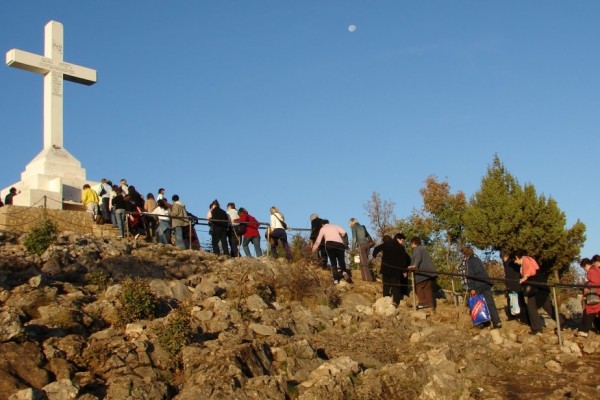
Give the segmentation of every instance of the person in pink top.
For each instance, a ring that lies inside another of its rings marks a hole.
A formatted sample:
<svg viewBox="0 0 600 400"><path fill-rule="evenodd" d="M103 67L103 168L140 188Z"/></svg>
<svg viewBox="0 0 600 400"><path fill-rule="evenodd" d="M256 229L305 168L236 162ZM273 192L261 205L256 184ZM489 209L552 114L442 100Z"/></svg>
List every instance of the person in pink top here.
<svg viewBox="0 0 600 400"><path fill-rule="evenodd" d="M312 252L315 253L319 249L319 245L323 240L325 243L325 250L330 261L334 284L339 283L339 280L343 278L350 283L352 282L350 275L346 269L345 256L345 251L348 246L347 243L348 240L346 231L338 225L331 224L326 220L321 228L312 248Z"/></svg>
<svg viewBox="0 0 600 400"><path fill-rule="evenodd" d="M600 303L594 304L588 304L588 299L587 295L592 292L600 295L600 268L596 265L600 265L600 255L594 255L591 260L587 258L581 260L580 265L584 270L586 274L586 286L595 286L595 288L584 288L584 299L586 299L586 304L584 310L581 326L577 334L582 337L588 337L588 333L591 328L596 318L600 317Z"/></svg>
<svg viewBox="0 0 600 400"><path fill-rule="evenodd" d="M553 318L555 318L554 308L551 302L549 294L549 290L546 284L548 279L547 275L543 274L536 260L526 254L524 250L517 250L515 254L514 262L521 267L521 278L519 281L522 286L523 294L527 307L527 312L531 329L530 334L534 335L541 332L544 326L544 322L538 311L538 307L543 307L546 312Z"/></svg>

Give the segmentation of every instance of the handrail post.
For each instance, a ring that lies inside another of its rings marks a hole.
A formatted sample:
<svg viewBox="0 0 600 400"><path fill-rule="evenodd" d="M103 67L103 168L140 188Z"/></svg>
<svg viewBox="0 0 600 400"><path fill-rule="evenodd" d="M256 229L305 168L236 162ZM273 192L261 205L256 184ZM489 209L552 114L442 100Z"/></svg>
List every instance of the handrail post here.
<svg viewBox="0 0 600 400"><path fill-rule="evenodd" d="M413 270L411 270L411 276L413 295L413 311L416 311L417 309L417 300L416 295L417 297L416 290L415 275L415 271Z"/></svg>
<svg viewBox="0 0 600 400"><path fill-rule="evenodd" d="M556 291L556 287L554 284L552 287L553 300L554 302L555 319L557 326L557 333L559 344L562 348L563 344L561 329L560 318L559 305L557 299ZM555 271L555 276L558 283L559 280L558 271Z"/></svg>
<svg viewBox="0 0 600 400"><path fill-rule="evenodd" d="M188 218L189 237L189 248L191 251L192 247L192 239L193 241L192 234L192 224L191 219Z"/></svg>

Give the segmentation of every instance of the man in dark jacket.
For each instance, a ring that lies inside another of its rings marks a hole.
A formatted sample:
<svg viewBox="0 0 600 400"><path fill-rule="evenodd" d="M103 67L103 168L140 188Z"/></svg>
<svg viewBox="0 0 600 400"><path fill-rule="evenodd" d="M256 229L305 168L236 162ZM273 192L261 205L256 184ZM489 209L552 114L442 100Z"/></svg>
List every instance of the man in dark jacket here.
<svg viewBox="0 0 600 400"><path fill-rule="evenodd" d="M493 284L489 279L489 275L482 262L475 254L471 246L465 246L461 251L465 260L468 290L474 290L476 294L484 296L494 328L501 328L502 325L498 313L492 291Z"/></svg>
<svg viewBox="0 0 600 400"><path fill-rule="evenodd" d="M229 255L229 250L227 242L227 232L229 224L229 217L226 211L221 209L218 201L215 199L211 205L211 215L210 222L212 230L212 245L214 254L220 254L219 241L224 255Z"/></svg>
<svg viewBox="0 0 600 400"><path fill-rule="evenodd" d="M388 235L383 236L383 243L376 246L373 251L373 259L381 252L382 254L380 273L382 274L383 290L383 296L392 296L393 303L397 306L402 299L405 292L402 285L406 280L406 271L410 263L410 258L405 249L398 239L405 236L401 234L397 234L393 239Z"/></svg>
<svg viewBox="0 0 600 400"><path fill-rule="evenodd" d="M435 267L431 258L428 252L421 242L420 238L416 237L411 238L412 258L412 262L408 269L415 272L414 277L416 294L418 299L418 304L417 309L431 308L435 310L436 304L436 300L433 292L434 282L437 277L435 273Z"/></svg>
<svg viewBox="0 0 600 400"><path fill-rule="evenodd" d="M317 214L311 214L310 218L311 222L311 230L309 239L310 241L310 247L312 247L319 234L321 228L324 224L325 220L319 218ZM322 269L327 269L327 254L325 250L325 244L320 242L317 254L318 262Z"/></svg>

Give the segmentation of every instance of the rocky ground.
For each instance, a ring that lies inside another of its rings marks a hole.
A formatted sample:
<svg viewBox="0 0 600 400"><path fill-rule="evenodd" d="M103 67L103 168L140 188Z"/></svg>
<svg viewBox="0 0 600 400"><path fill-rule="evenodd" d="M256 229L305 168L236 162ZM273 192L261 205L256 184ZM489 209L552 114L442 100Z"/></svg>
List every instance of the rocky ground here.
<svg viewBox="0 0 600 400"><path fill-rule="evenodd" d="M366 283L355 277L355 283L331 286L329 273L316 267L288 263L282 260L231 259L193 250L181 251L169 246L144 244L134 249L128 241L64 233L41 257L28 255L19 236L5 232L0 235L0 399L429 399L511 399L558 398L595 399L600 391L600 336L592 334L586 339L575 337L576 329L563 329L563 347L559 346L552 319L543 334L530 336L527 326L507 320L499 330L473 328L464 306L457 307L450 301L440 301L436 312L413 311L409 301L394 308L389 298L381 298L381 283ZM132 307L142 309L147 305L127 297L132 277L144 279L157 306L151 316L139 321L132 318ZM574 299L560 309L572 320L577 317L578 303ZM497 296L497 304L504 304L503 296Z"/></svg>

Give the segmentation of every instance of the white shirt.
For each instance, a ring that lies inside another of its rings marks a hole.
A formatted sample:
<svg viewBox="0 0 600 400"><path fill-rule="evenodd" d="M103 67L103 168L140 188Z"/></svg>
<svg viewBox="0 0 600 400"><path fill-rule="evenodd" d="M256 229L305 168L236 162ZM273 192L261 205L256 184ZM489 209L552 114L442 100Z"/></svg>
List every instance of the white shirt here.
<svg viewBox="0 0 600 400"><path fill-rule="evenodd" d="M158 215L159 220L164 221L170 221L170 218L168 217L169 213L169 211L168 209L164 209L160 207L156 207L153 211L152 214Z"/></svg>
<svg viewBox="0 0 600 400"><path fill-rule="evenodd" d="M284 229L281 223L281 221L285 221L281 214L279 213L275 213L270 215L270 226L272 230L279 228Z"/></svg>
<svg viewBox="0 0 600 400"><path fill-rule="evenodd" d="M234 220L239 218L239 215L237 210L232 208L233 209L227 209L226 212L227 213L229 217L230 223L232 226L236 226L240 224L239 223L235 223L233 222Z"/></svg>

